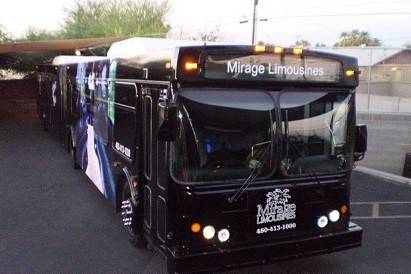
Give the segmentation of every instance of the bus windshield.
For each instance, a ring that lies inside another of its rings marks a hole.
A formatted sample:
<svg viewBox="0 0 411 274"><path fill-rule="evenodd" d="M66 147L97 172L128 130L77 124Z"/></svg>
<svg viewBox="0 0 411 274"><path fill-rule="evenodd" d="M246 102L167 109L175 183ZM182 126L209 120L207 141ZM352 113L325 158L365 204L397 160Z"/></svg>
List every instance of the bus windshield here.
<svg viewBox="0 0 411 274"><path fill-rule="evenodd" d="M271 92L255 90L242 91L238 90L217 89L197 90L187 89L180 92L177 101L179 106L178 117L178 134L172 150L172 174L177 180L186 182L217 181L245 179L251 174L250 161L256 160L263 165L258 178L267 178L273 175L280 177L305 176L315 176L319 174L345 171L352 167L353 139L353 98L349 93L294 91ZM276 115L276 110L281 107L280 115ZM280 126L276 127L278 119Z"/></svg>
<svg viewBox="0 0 411 274"><path fill-rule="evenodd" d="M268 177L274 170L274 155L276 149L274 139L275 130L274 105L266 93L255 91L221 90L208 89L203 91L197 90L185 90L179 93L178 100L179 104L178 119L178 135L173 147L173 153L172 173L177 180L189 182L230 180L247 178L250 173L250 161L256 160L262 165L259 177Z"/></svg>
<svg viewBox="0 0 411 274"><path fill-rule="evenodd" d="M314 175L322 173L328 173L344 171L352 167L353 141L353 127L354 123L353 119L352 96L347 93L305 92L288 92L280 94L281 109L282 115L284 155L280 165L282 174L286 176L307 175Z"/></svg>

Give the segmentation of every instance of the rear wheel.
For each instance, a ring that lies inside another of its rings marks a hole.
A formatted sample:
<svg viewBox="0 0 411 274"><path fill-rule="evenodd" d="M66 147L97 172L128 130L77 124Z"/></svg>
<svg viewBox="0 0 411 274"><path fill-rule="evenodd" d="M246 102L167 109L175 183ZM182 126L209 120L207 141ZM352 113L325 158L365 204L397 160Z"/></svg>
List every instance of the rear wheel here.
<svg viewBox="0 0 411 274"><path fill-rule="evenodd" d="M134 246L139 247L143 247L145 243L142 236L142 225L141 220L142 222L141 214L139 214L141 203L139 200L138 193L137 194L135 205L131 198L131 193L129 185L127 181L124 184L122 192L121 212L121 216L123 224L128 235L130 241Z"/></svg>

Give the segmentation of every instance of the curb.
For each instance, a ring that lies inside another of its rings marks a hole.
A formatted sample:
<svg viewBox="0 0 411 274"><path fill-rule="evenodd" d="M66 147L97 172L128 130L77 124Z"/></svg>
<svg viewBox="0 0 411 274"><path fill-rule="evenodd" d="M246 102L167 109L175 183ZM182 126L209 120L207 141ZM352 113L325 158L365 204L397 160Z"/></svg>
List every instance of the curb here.
<svg viewBox="0 0 411 274"><path fill-rule="evenodd" d="M361 166L357 166L354 170L371 175L396 182L406 184L410 186L411 186L411 179L406 177L401 176L377 170Z"/></svg>

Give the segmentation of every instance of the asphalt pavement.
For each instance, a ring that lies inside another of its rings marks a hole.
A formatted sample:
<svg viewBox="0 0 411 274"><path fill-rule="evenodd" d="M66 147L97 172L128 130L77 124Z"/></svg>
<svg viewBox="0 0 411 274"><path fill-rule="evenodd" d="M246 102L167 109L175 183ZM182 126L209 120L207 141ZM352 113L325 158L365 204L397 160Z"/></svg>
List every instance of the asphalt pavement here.
<svg viewBox="0 0 411 274"><path fill-rule="evenodd" d="M41 129L37 120L32 117L21 119L0 111L0 273L165 273L166 269L164 258L152 250L134 248L128 241L121 224L119 216L83 173L71 168L70 157L55 139ZM232 271L226 273L411 273L411 186L392 182L354 171L352 184L353 220L364 228L363 247L326 255L281 262L271 265L255 267Z"/></svg>

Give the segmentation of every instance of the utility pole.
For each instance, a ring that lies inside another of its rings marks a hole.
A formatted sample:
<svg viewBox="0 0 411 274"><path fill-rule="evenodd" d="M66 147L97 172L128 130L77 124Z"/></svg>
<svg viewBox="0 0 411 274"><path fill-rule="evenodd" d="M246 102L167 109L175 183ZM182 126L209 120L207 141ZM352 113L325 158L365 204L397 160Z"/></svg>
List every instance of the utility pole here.
<svg viewBox="0 0 411 274"><path fill-rule="evenodd" d="M257 30L257 9L258 1L260 0L254 0L254 4L253 19L253 23L252 40L252 44L253 46L256 42Z"/></svg>

